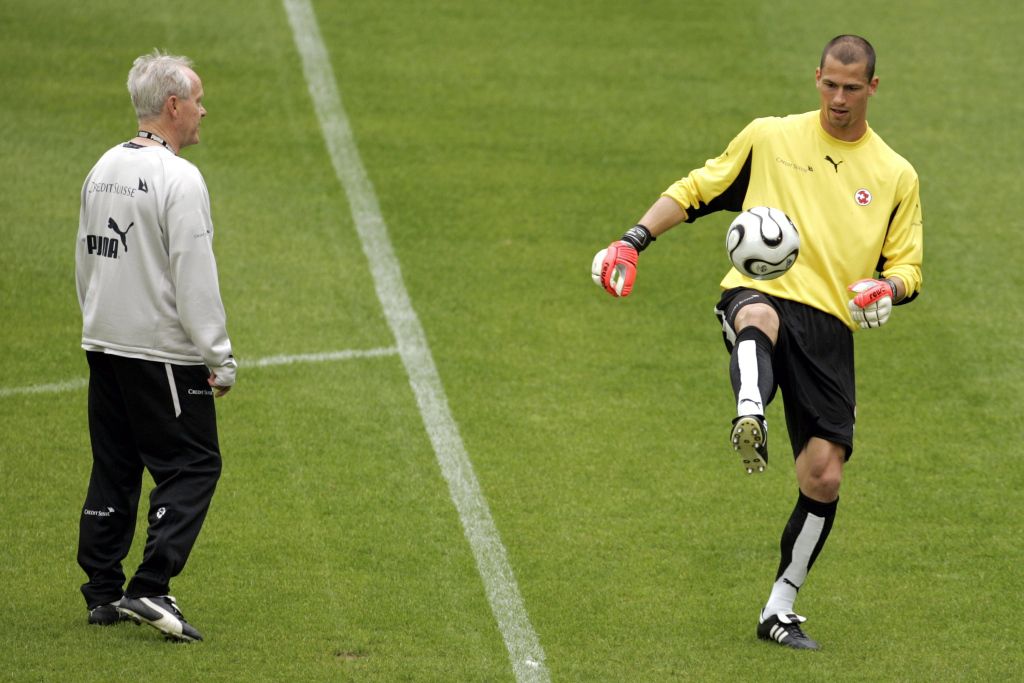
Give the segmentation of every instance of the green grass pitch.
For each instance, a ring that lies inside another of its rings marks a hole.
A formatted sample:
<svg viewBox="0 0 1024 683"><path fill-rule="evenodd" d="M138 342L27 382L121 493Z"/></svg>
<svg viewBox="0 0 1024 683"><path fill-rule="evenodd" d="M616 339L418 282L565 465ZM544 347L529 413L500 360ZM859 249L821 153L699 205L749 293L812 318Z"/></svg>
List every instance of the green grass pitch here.
<svg viewBox="0 0 1024 683"><path fill-rule="evenodd" d="M1024 433L1019 122L1024 114L1017 73L1024 9L1011 0L866 2L836 8L801 2L508 2L382 0L314 5L346 110L446 393L554 681L1008 681L1020 678L1024 545ZM513 681L515 674L398 355L242 369L238 388L218 404L225 471L203 532L173 593L207 641L193 646L168 645L149 627L88 628L74 549L90 464L84 388L30 394L9 391L86 377L72 271L79 193L86 171L105 149L135 132L124 81L133 57L157 47L194 57L206 91L202 144L183 153L202 170L210 187L222 288L236 352L242 359L394 346L317 121L281 2L185 2L141 7L105 0L87 2L0 2L0 56L5 82L0 153L0 348L0 681L139 681L144 673L180 681ZM833 533L797 604L823 651L797 654L756 641L754 620L774 578L779 534L796 496L779 403L770 407L775 459L762 477L744 476L725 442L733 401L712 309L725 263L723 214L677 228L644 254L634 295L616 302L589 282L590 257L634 222L664 187L720 150L751 117L814 110L813 72L823 42L843 31L863 33L876 45L881 83L868 115L872 125L921 175L926 230L924 295L880 330L858 334L858 435Z"/></svg>

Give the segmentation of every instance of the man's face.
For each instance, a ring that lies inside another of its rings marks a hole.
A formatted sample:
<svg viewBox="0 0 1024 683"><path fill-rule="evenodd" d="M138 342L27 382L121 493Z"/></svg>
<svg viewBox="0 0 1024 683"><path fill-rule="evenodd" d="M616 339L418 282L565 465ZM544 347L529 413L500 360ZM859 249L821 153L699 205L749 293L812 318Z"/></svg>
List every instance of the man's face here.
<svg viewBox="0 0 1024 683"><path fill-rule="evenodd" d="M841 140L852 141L859 139L867 130L866 115L868 98L875 93L878 83L878 78L874 77L869 81L866 74L866 60L845 64L828 54L822 68L816 69L816 84L821 100L821 124L829 134Z"/></svg>
<svg viewBox="0 0 1024 683"><path fill-rule="evenodd" d="M207 113L202 103L202 99L204 94L201 80L195 72L189 69L185 72L191 83L191 95L189 99L177 99L175 104L177 113L177 124L182 147L199 143L199 129L201 120Z"/></svg>

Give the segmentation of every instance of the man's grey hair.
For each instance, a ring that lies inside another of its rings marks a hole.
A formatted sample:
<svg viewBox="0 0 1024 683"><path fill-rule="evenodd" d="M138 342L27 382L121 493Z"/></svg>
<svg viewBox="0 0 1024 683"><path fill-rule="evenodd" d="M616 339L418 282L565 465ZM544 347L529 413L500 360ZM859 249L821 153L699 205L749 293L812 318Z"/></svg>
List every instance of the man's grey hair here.
<svg viewBox="0 0 1024 683"><path fill-rule="evenodd" d="M134 62L128 75L127 86L138 120L145 120L155 118L159 116L168 97L173 95L185 100L190 99L192 84L184 70L192 67L192 62L188 57L167 55L155 49L152 53L138 57Z"/></svg>

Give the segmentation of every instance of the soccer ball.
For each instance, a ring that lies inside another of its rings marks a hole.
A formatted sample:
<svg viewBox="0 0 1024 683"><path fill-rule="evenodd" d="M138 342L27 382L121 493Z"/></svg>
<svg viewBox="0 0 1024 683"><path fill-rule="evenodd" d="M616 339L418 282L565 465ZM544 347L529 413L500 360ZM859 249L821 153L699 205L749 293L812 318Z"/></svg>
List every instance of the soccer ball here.
<svg viewBox="0 0 1024 683"><path fill-rule="evenodd" d="M800 244L799 232L791 220L781 209L759 206L744 211L731 223L726 236L727 252L734 267L741 273L755 280L767 280L777 278L789 270L797 260Z"/></svg>

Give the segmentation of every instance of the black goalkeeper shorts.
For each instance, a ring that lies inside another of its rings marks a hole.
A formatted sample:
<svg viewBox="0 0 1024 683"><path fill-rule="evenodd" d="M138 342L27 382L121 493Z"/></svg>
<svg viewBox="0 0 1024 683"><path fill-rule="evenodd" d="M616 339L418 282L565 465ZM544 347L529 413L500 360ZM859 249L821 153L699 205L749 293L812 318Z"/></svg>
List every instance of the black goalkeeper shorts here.
<svg viewBox="0 0 1024 683"><path fill-rule="evenodd" d="M852 454L856 406L853 337L848 327L836 317L801 303L772 296L747 288L734 288L724 292L715 310L722 327L726 348L731 352L737 334L733 326L737 312L750 303L765 303L775 308L780 320L779 336L773 353L773 372L776 384L782 392L786 421L794 457L798 456L811 437L818 437L844 446L847 460Z"/></svg>

